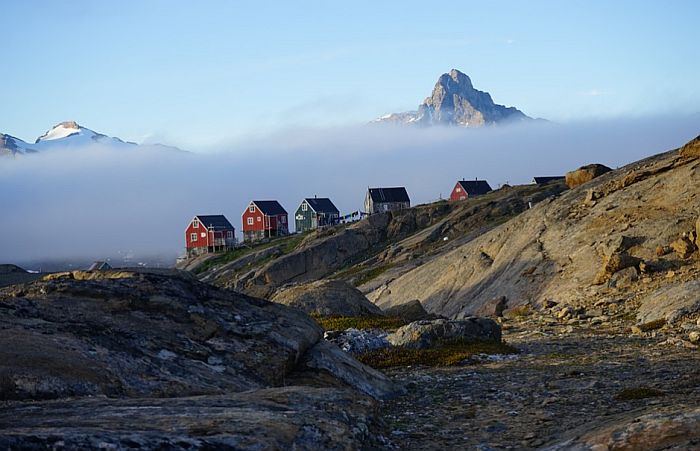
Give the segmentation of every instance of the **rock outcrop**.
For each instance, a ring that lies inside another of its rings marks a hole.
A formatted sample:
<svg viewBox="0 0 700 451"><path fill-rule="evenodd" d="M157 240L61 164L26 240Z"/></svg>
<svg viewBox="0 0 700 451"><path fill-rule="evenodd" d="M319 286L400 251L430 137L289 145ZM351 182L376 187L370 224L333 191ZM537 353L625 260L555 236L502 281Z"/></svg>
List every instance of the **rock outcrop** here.
<svg viewBox="0 0 700 451"><path fill-rule="evenodd" d="M682 158L677 151L671 151L629 165L587 182L587 188L597 193L595 203L585 202L586 190L576 189L565 192L558 197L543 201L504 224L450 251L392 279L368 294L368 298L384 309L415 299L419 300L428 312L454 318L477 314L495 299L506 296L509 309L525 304L538 305L546 299L569 305L604 295L605 290L616 289L607 295L629 299L639 290L648 290L650 281L660 285L670 283L665 274L671 269L693 264L693 259L679 260L675 254L658 257L656 250L658 246L665 246L695 227L698 216L697 200L700 196L700 164L697 160ZM607 268L605 281L617 270L635 266L641 259L645 264L638 267L643 281L630 287L610 288L605 284L590 286L601 268L601 262L619 244L623 247L625 258Z"/></svg>
<svg viewBox="0 0 700 451"><path fill-rule="evenodd" d="M432 347L441 342L458 339L469 341L501 341L501 328L495 321L483 318L470 317L460 320L448 320L444 319L416 321L400 328L387 336L387 340L394 346L399 346L409 348L424 349Z"/></svg>
<svg viewBox="0 0 700 451"><path fill-rule="evenodd" d="M297 308L308 314L312 314L320 316L358 316L381 315L381 310L367 299L360 291L348 283L340 280L322 280L314 282L284 287L277 291L271 299L274 302Z"/></svg>
<svg viewBox="0 0 700 451"><path fill-rule="evenodd" d="M393 384L382 374L363 366L322 339L323 330L310 318L299 310L203 284L187 273L159 272L110 271L56 273L26 285L17 285L0 290L0 400L5 402L0 420L0 444L18 448L29 442L51 447L59 436L78 447L102 442L119 446L129 440L147 447L172 446L181 439L195 448L213 444L244 448L257 447L352 448L360 445L353 430L353 417L363 423L373 408L370 396L379 398L393 396ZM39 401L43 412L54 412L55 422L37 423L36 406ZM250 430L269 431L246 438L245 433ZM149 420L128 413L148 411ZM346 418L340 414L343 405L350 409ZM286 423L275 432L275 421ZM325 422L323 410L332 420ZM180 415L182 409L193 415Z"/></svg>
<svg viewBox="0 0 700 451"><path fill-rule="evenodd" d="M576 170L568 172L565 177L567 186L572 189L611 171L611 169L604 165L600 164L590 164L585 166L581 167Z"/></svg>
<svg viewBox="0 0 700 451"><path fill-rule="evenodd" d="M469 76L453 68L451 71L440 76L430 96L419 106L417 111L391 114L376 120L380 122L384 122L421 125L425 126L436 125L451 125L471 128L518 121L532 120L516 108L495 104L489 93L477 90L473 86Z"/></svg>
<svg viewBox="0 0 700 451"><path fill-rule="evenodd" d="M431 315L426 311L418 300L414 300L403 304L392 306L384 310L384 314L389 317L396 317L409 322L421 320L429 318Z"/></svg>
<svg viewBox="0 0 700 451"><path fill-rule="evenodd" d="M684 157L691 158L696 158L700 157L700 135L684 145L679 151L680 155Z"/></svg>

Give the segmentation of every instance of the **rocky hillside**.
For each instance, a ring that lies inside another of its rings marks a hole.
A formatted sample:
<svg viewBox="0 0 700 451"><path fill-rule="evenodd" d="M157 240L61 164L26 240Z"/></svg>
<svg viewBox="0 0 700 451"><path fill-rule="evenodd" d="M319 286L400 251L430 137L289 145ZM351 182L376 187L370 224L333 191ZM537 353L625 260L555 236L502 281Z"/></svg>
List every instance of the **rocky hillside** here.
<svg viewBox="0 0 700 451"><path fill-rule="evenodd" d="M465 127L480 127L510 122L522 121L531 119L516 108L495 104L489 93L477 90L473 86L470 78L465 74L453 68L451 71L440 76L430 96L419 106L417 111L390 114L377 120L377 122L383 122L424 125L451 125Z"/></svg>
<svg viewBox="0 0 700 451"><path fill-rule="evenodd" d="M528 209L529 204L536 204L565 190L566 186L561 182L543 186L533 185L506 187L466 202L450 203L444 201L400 211L376 215L353 224L314 232L301 237L292 237L262 245L241 254L237 251L228 255L186 263L183 267L196 273L200 279L221 286L230 287L254 296L271 297L282 286L315 281L324 278L345 280L360 288L364 292L372 291L376 285L413 269L472 239Z"/></svg>
<svg viewBox="0 0 700 451"><path fill-rule="evenodd" d="M51 274L32 283L0 289L0 444L3 449L49 448L84 449L100 447L162 449L186 448L285 449L354 449L365 443L376 423L376 399L392 396L396 388L383 374L362 365L322 339L322 329L300 310L205 285L185 273L167 272L106 271Z"/></svg>
<svg viewBox="0 0 700 451"><path fill-rule="evenodd" d="M537 305L551 301L573 305L588 300L616 297L643 304L662 295L673 287L676 291L666 297L680 298L694 288L687 283L698 276L697 255L694 251L695 224L698 217L698 171L700 160L676 151L670 151L607 173L554 199L549 199L510 221L449 252L379 287L368 296L384 308L418 298L429 311L453 317L488 310L491 303L505 296L510 307L526 304ZM692 295L687 307L692 310L699 308ZM643 316L645 320L657 319L651 314ZM632 268L622 275L618 270Z"/></svg>

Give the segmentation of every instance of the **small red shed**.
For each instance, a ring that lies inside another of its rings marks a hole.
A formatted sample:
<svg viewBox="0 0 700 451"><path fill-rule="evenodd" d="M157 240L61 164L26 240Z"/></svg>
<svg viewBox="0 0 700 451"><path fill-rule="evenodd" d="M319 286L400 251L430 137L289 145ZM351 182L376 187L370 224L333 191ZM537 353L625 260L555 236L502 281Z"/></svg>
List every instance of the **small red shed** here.
<svg viewBox="0 0 700 451"><path fill-rule="evenodd" d="M462 180L457 182L450 195L450 201L456 201L465 200L470 197L485 194L493 190L492 189L486 180Z"/></svg>
<svg viewBox="0 0 700 451"><path fill-rule="evenodd" d="M188 258L205 253L222 251L232 249L235 245L235 229L225 217L224 215L197 215L191 221L186 229L185 234L186 247Z"/></svg>
<svg viewBox="0 0 700 451"><path fill-rule="evenodd" d="M289 235L288 222L288 215L285 209L276 200L254 201L250 202L242 216L243 235L245 241L254 241L266 238Z"/></svg>

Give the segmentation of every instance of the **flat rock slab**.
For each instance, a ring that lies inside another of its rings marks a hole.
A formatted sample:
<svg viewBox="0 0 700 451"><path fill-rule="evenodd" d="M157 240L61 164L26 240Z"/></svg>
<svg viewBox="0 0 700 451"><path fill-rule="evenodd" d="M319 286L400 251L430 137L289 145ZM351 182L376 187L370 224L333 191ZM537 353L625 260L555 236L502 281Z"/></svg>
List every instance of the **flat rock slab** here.
<svg viewBox="0 0 700 451"><path fill-rule="evenodd" d="M252 391L229 395L157 399L118 399L96 398L26 403L20 402L5 403L0 411L0 449L169 449L227 449L250 450L291 449L357 449L369 439L376 420L376 407L372 400L348 389L318 388L293 386Z"/></svg>
<svg viewBox="0 0 700 451"><path fill-rule="evenodd" d="M700 310L700 280L694 280L686 282L677 283L664 286L648 294L641 300L641 304L637 314L638 323L647 323L653 321L664 319L669 323L674 323L685 316L694 314Z"/></svg>

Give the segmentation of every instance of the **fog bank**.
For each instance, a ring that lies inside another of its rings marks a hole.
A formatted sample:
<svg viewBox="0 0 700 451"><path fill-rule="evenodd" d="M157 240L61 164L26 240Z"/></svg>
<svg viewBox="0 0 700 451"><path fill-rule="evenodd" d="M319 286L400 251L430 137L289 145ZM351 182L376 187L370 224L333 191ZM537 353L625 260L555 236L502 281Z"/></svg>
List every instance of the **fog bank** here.
<svg viewBox="0 0 700 451"><path fill-rule="evenodd" d="M0 161L0 263L11 262L21 264L38 260L81 258L96 259L131 250L136 256L161 255L171 258L184 251L184 229L194 214L225 214L240 233L240 215L250 199L278 199L287 210L291 219L302 197L330 197L343 215L361 208L367 186L406 186L414 205L448 196L457 178L484 178L495 188L504 183L514 184L529 183L533 176L559 175L586 163L599 162L614 168L678 146L700 133L700 116L663 117L564 124L540 123L471 130L451 128L412 128L380 125L314 130L292 130L228 145L211 154L185 153L148 149L126 151L100 146L72 149Z"/></svg>

